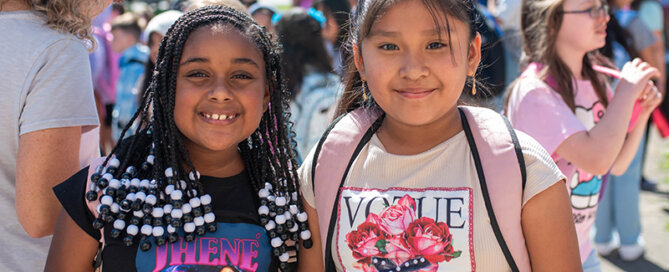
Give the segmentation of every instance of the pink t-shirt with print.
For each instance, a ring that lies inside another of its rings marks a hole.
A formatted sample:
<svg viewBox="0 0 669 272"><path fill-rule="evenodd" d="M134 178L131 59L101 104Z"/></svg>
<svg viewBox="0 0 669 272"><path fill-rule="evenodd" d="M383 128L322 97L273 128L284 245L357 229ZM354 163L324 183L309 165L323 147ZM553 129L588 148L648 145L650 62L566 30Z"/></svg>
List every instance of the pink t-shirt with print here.
<svg viewBox="0 0 669 272"><path fill-rule="evenodd" d="M536 139L551 155L559 168L568 177L567 184L571 202L573 217L575 223L579 244L581 260L585 261L592 250L592 246L589 237L590 230L594 222L602 183L602 176L594 176L579 168L559 156L555 151L562 142L575 133L592 129L605 113L605 109L595 92L590 81L586 80L575 80L575 113L571 111L560 95L551 88L543 81L534 76L523 76L514 88L509 99L507 114L514 128L524 132Z"/></svg>

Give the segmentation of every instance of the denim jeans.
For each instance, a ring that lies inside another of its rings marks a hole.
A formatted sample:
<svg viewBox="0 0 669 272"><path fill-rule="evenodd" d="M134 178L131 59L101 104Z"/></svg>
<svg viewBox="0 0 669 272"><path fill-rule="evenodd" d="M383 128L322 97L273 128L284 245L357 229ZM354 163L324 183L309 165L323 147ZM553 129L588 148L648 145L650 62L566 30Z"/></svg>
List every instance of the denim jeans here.
<svg viewBox="0 0 669 272"><path fill-rule="evenodd" d="M641 141L635 156L627 170L622 176L610 176L604 192L604 196L599 204L594 225L596 230L594 239L595 243L608 243L612 241L614 231L618 232L621 245L633 245L637 244L638 239L641 234L641 227L639 205L640 184L642 173L642 159L644 155L645 139L645 135Z"/></svg>
<svg viewBox="0 0 669 272"><path fill-rule="evenodd" d="M582 265L583 269L583 272L600 272L602 271L601 267L601 263L598 258L598 255L595 250L592 250L589 255L588 257Z"/></svg>

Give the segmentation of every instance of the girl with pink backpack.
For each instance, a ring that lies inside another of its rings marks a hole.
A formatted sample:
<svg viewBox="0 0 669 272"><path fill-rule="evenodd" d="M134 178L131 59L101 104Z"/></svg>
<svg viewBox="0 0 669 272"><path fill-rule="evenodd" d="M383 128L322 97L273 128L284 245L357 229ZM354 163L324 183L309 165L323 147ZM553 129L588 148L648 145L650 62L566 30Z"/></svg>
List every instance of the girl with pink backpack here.
<svg viewBox="0 0 669 272"><path fill-rule="evenodd" d="M574 223L577 231L582 264L584 271L601 271L600 264L589 240L589 233L594 222L600 193L607 173L620 174L626 170L635 154L650 115L661 101L661 95L648 79L659 76L659 72L648 64L637 59L626 64L620 73L596 65L605 65L609 62L595 51L605 45L606 27L609 17L607 4L599 1L583 1L575 0L553 1L524 1L522 24L527 67L524 73L514 84L508 97L507 114L513 126L535 138L552 156L557 165L568 178L567 186L569 191ZM600 71L620 78L613 96Z"/></svg>
<svg viewBox="0 0 669 272"><path fill-rule="evenodd" d="M564 176L539 144L523 133L515 132L504 117L488 109L457 106L462 91L477 92L475 76L481 57L481 36L474 29L476 18L473 0L421 1L359 0L357 16L352 21L351 43L354 58L349 62L346 88L338 108L343 115L334 122L298 170L305 209L308 215L315 248L300 251L300 268L306 271L462 271L578 271L580 267L575 230L571 221Z"/></svg>

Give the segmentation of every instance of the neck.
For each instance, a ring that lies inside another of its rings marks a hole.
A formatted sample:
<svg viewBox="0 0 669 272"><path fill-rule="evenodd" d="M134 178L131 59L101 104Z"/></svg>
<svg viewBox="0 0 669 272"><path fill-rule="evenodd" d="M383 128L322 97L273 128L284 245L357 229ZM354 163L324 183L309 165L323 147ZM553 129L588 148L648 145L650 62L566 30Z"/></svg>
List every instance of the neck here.
<svg viewBox="0 0 669 272"><path fill-rule="evenodd" d="M583 59L587 53L580 53L574 48L565 48L566 46L562 47L556 47L557 53L561 60L565 63L572 73L573 77L579 80L583 80L582 71Z"/></svg>
<svg viewBox="0 0 669 272"><path fill-rule="evenodd" d="M391 116L387 115L377 133L377 135L383 144L387 152L398 155L414 155L427 151L457 134L463 129L457 107L453 107L445 116L431 123L419 126L415 126L404 124L393 119Z"/></svg>
<svg viewBox="0 0 669 272"><path fill-rule="evenodd" d="M21 0L9 0L0 5L0 11L16 11L29 10L30 6L25 1Z"/></svg>
<svg viewBox="0 0 669 272"><path fill-rule="evenodd" d="M189 153L189 155L194 167L203 175L215 177L228 177L236 175L242 172L245 166L241 155L238 151L236 145L224 151L214 151L208 150L190 142L185 142L184 144Z"/></svg>

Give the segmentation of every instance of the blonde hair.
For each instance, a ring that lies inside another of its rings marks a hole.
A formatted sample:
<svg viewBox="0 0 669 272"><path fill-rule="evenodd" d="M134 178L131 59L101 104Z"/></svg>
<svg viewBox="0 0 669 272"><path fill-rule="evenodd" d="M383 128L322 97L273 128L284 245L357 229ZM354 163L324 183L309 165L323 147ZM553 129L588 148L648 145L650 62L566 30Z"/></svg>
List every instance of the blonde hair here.
<svg viewBox="0 0 669 272"><path fill-rule="evenodd" d="M22 0L33 10L40 12L46 15L46 25L55 30L65 33L69 33L86 42L89 51L93 51L97 45L92 35L91 26L92 18L89 17L89 12L93 6L102 10L107 0L42 0ZM3 5L10 0L0 0L0 10ZM83 2L88 2L91 4L87 5Z"/></svg>

